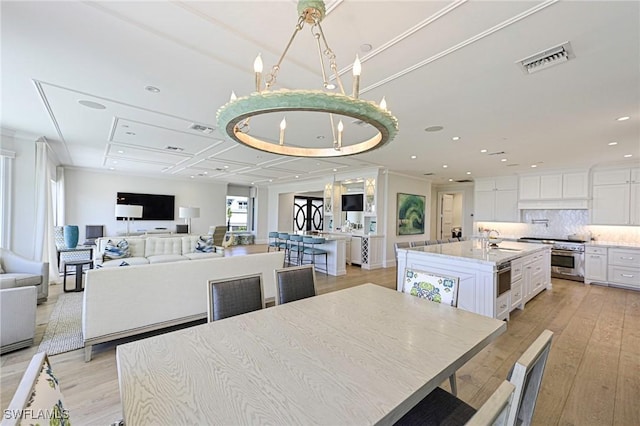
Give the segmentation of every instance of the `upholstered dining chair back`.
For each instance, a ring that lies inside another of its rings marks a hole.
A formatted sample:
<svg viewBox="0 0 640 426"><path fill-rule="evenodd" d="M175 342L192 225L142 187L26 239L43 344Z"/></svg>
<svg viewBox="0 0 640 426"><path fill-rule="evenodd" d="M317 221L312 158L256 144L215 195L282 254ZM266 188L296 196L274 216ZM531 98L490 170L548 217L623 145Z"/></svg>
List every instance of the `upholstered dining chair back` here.
<svg viewBox="0 0 640 426"><path fill-rule="evenodd" d="M65 407L64 400L58 380L55 376L46 353L40 352L33 356L8 407L3 414L2 426L42 423L64 425L70 425L69 412Z"/></svg>
<svg viewBox="0 0 640 426"><path fill-rule="evenodd" d="M215 246L221 247L224 243L225 237L227 231L227 227L225 226L215 226L212 233L210 229L210 231L208 231L212 234L213 244Z"/></svg>
<svg viewBox="0 0 640 426"><path fill-rule="evenodd" d="M265 308L263 293L262 274L256 274L225 279L208 281L208 320L211 322Z"/></svg>
<svg viewBox="0 0 640 426"><path fill-rule="evenodd" d="M457 298L459 282L459 278L415 269L406 268L404 275L403 292L416 296L420 298L424 298L434 302L447 304L457 308Z"/></svg>
<svg viewBox="0 0 640 426"><path fill-rule="evenodd" d="M410 245L413 249L413 247L421 247L426 245L426 244L425 240L419 240L415 241L411 241L410 243Z"/></svg>
<svg viewBox="0 0 640 426"><path fill-rule="evenodd" d="M275 270L276 294L276 305L282 304L306 298L315 296L316 294L314 265L309 265L299 266L277 269Z"/></svg>
<svg viewBox="0 0 640 426"><path fill-rule="evenodd" d="M513 425L531 425L536 402L550 349L553 335L553 332L549 330L544 330L540 335L520 357L516 362L507 379L515 386L515 392L512 406L509 411L509 417L508 424Z"/></svg>

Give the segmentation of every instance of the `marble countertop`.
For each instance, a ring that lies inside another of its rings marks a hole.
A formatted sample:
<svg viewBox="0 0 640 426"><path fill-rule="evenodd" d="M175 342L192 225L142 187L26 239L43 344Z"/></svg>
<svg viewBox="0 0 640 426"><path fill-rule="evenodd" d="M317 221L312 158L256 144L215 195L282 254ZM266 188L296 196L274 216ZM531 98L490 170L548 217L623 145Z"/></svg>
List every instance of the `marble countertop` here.
<svg viewBox="0 0 640 426"><path fill-rule="evenodd" d="M635 248L640 249L640 242L623 242L601 241L592 241L585 244L586 247L592 246L595 247L601 247L622 248Z"/></svg>
<svg viewBox="0 0 640 426"><path fill-rule="evenodd" d="M525 243L510 241L503 241L498 246L483 250L476 239L466 241L426 246L407 249L410 252L414 251L427 253L433 255L459 259L468 261L495 265L509 261L523 256L550 248L550 246L545 244Z"/></svg>

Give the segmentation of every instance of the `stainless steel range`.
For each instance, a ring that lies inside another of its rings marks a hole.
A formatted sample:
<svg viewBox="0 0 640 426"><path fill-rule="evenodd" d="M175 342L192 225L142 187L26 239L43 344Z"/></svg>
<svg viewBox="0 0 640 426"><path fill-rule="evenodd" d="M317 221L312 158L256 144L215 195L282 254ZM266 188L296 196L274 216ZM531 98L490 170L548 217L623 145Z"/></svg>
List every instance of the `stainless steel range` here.
<svg viewBox="0 0 640 426"><path fill-rule="evenodd" d="M528 237L524 237L518 240L522 242L552 244L551 257L551 276L554 277L577 281L584 282L584 261L585 241L580 241L565 239Z"/></svg>

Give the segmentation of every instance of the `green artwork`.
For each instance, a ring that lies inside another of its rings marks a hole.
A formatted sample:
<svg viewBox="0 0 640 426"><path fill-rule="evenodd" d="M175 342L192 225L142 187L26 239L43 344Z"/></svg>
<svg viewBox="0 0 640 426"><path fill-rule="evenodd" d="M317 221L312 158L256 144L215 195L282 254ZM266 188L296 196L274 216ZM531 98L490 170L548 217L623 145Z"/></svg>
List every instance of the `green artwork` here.
<svg viewBox="0 0 640 426"><path fill-rule="evenodd" d="M425 196L397 193L397 235L407 235L424 234L425 210Z"/></svg>

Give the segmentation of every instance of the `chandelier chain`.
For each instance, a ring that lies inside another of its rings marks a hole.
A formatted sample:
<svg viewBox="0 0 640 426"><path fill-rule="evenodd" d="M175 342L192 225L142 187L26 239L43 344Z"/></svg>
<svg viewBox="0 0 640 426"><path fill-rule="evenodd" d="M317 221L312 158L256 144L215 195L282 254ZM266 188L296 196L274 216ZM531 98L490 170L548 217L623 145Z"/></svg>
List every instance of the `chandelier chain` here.
<svg viewBox="0 0 640 426"><path fill-rule="evenodd" d="M285 57L297 34L301 31L304 26L305 19L305 15L301 15L298 19L297 25L295 27L294 31L287 44L277 63L273 66L270 73L265 80L265 88L268 90L271 86L275 84L277 77L281 64Z"/></svg>

